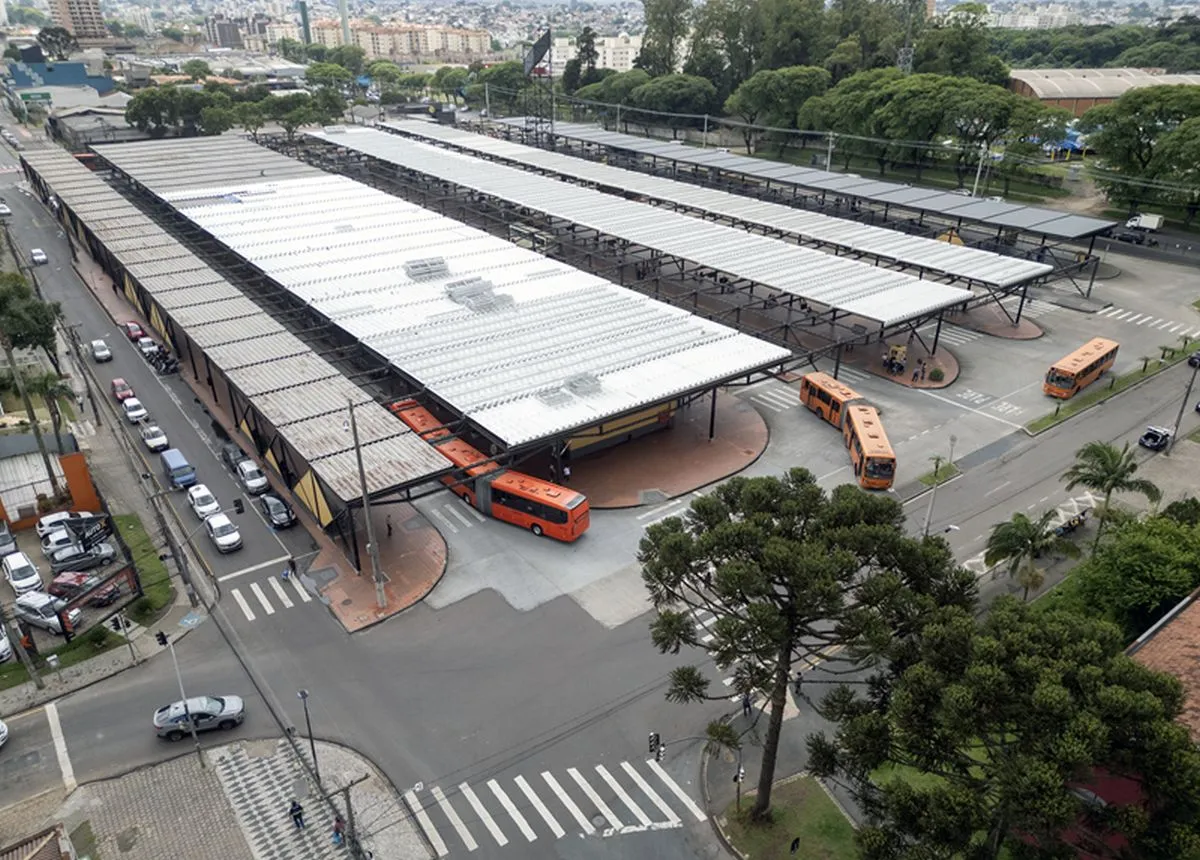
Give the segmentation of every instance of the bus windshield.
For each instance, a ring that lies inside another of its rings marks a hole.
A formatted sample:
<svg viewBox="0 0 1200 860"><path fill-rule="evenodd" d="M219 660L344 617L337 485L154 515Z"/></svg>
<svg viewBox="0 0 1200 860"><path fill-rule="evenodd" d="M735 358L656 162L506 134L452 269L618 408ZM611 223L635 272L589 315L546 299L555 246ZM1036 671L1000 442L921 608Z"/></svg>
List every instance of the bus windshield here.
<svg viewBox="0 0 1200 860"><path fill-rule="evenodd" d="M865 472L867 476L872 478L889 479L893 477L895 469L895 464L894 460L877 458L868 458L865 467Z"/></svg>
<svg viewBox="0 0 1200 860"><path fill-rule="evenodd" d="M1046 375L1046 383L1052 386L1063 388L1068 388L1074 385L1075 379L1073 375L1068 373L1064 373L1053 368Z"/></svg>

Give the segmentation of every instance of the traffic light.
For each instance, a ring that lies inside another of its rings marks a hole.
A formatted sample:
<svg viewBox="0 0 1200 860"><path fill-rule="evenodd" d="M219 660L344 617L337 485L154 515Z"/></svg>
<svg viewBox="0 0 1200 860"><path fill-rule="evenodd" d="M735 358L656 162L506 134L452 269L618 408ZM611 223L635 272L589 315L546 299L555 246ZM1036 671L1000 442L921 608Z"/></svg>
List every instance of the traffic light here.
<svg viewBox="0 0 1200 860"><path fill-rule="evenodd" d="M739 766L737 773L734 775L733 780L734 783L742 783L745 778L745 770L743 766Z"/></svg>
<svg viewBox="0 0 1200 860"><path fill-rule="evenodd" d="M162 631L158 631L156 634L156 640L159 645L165 647L168 645L168 638L166 633Z"/></svg>
<svg viewBox="0 0 1200 860"><path fill-rule="evenodd" d="M119 614L118 614L109 619L109 625L115 632L124 633L123 628Z"/></svg>
<svg viewBox="0 0 1200 860"><path fill-rule="evenodd" d="M648 745L648 754L654 754L660 744L660 735L654 731L649 734Z"/></svg>
<svg viewBox="0 0 1200 860"><path fill-rule="evenodd" d="M234 500L234 507L235 513L240 515L245 513L245 506L243 500L239 498Z"/></svg>
<svg viewBox="0 0 1200 860"><path fill-rule="evenodd" d="M660 763L665 757L666 748L665 744L660 743L655 751L655 760Z"/></svg>

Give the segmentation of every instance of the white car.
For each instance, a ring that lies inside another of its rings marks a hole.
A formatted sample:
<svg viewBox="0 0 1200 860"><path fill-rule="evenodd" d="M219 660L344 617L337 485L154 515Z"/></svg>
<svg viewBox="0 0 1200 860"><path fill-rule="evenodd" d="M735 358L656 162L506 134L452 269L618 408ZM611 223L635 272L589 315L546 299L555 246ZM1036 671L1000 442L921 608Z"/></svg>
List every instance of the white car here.
<svg viewBox="0 0 1200 860"><path fill-rule="evenodd" d="M269 480L259 467L252 460L246 459L237 463L236 470L237 478L248 493L252 495L258 495L267 491L270 487Z"/></svg>
<svg viewBox="0 0 1200 860"><path fill-rule="evenodd" d="M164 431L157 425L151 424L143 428L141 435L144 443L149 450L153 452L158 452L169 448L169 441Z"/></svg>
<svg viewBox="0 0 1200 860"><path fill-rule="evenodd" d="M30 256L31 262L35 265L40 265L48 263L48 258L45 252L39 248L35 248L31 249Z"/></svg>
<svg viewBox="0 0 1200 860"><path fill-rule="evenodd" d="M204 484L195 484L187 490L188 503L199 520L205 520L210 516L220 512L221 505Z"/></svg>
<svg viewBox="0 0 1200 860"><path fill-rule="evenodd" d="M12 211L10 207L6 204L0 203L0 217L7 217L12 215Z"/></svg>
<svg viewBox="0 0 1200 860"><path fill-rule="evenodd" d="M43 538L51 532L61 528L80 525L82 520L93 518L96 514L84 511L61 511L44 516L36 523L35 528L39 538Z"/></svg>
<svg viewBox="0 0 1200 860"><path fill-rule="evenodd" d="M91 341L91 351L94 359L98 364L112 360L112 354L110 349L104 340L99 339Z"/></svg>
<svg viewBox="0 0 1200 860"><path fill-rule="evenodd" d="M122 401L122 406L125 416L130 423L134 424L138 423L148 417L148 412L137 397L131 397Z"/></svg>
<svg viewBox="0 0 1200 860"><path fill-rule="evenodd" d="M0 720L0 748L6 743L9 733L7 726Z"/></svg>
<svg viewBox="0 0 1200 860"><path fill-rule="evenodd" d="M13 654L12 646L7 636L7 632L0 626L0 663L6 662L12 658ZM0 730L0 735L3 735L3 730ZM0 739L0 746L4 742Z"/></svg>
<svg viewBox="0 0 1200 860"><path fill-rule="evenodd" d="M147 337L142 337L137 340L136 345L143 357L148 359L159 353L159 344L153 338Z"/></svg>
<svg viewBox="0 0 1200 860"><path fill-rule="evenodd" d="M15 594L20 595L30 592L40 590L43 586L40 574L38 570L24 553L18 552L5 557L2 566L6 577Z"/></svg>
<svg viewBox="0 0 1200 860"><path fill-rule="evenodd" d="M204 524L207 532L215 547L222 553L231 552L241 548L242 540L239 531L226 515L222 513L217 513L207 518Z"/></svg>
<svg viewBox="0 0 1200 860"><path fill-rule="evenodd" d="M70 529L63 527L49 533L41 539L41 549L44 556L48 557L57 551L80 543L80 538Z"/></svg>

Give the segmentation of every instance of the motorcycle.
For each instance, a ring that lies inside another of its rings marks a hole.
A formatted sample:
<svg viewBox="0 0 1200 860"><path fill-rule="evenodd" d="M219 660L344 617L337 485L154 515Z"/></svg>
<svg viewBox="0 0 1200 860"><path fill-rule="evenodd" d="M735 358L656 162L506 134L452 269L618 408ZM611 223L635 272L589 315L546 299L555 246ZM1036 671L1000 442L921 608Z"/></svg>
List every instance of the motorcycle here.
<svg viewBox="0 0 1200 860"><path fill-rule="evenodd" d="M1085 523L1090 509L1083 509L1077 514L1069 518L1055 528L1055 534L1060 537L1066 536L1074 532Z"/></svg>

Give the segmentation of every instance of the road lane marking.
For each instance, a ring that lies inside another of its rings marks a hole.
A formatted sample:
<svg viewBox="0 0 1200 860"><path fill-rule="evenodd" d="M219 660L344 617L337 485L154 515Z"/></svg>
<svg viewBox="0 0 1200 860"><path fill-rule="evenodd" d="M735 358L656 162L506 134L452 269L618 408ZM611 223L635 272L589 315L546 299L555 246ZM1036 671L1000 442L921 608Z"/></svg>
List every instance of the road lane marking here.
<svg viewBox="0 0 1200 860"><path fill-rule="evenodd" d="M433 847L438 857L446 857L449 852L444 842L438 833L428 815L423 809L415 793L410 789L404 793L404 799Z"/></svg>
<svg viewBox="0 0 1200 860"><path fill-rule="evenodd" d="M458 814L438 786L432 786L431 792L439 806L457 832L469 851L477 851L478 845Z"/></svg>
<svg viewBox="0 0 1200 860"><path fill-rule="evenodd" d="M45 705L44 709L51 733L54 747L61 773L64 786L68 794L74 791L77 785L58 714L56 704L52 702Z"/></svg>
<svg viewBox="0 0 1200 860"><path fill-rule="evenodd" d="M620 831L623 825L604 801L575 768L569 768L568 773L597 809L609 823L614 830Z"/></svg>
<svg viewBox="0 0 1200 860"><path fill-rule="evenodd" d="M311 602L312 599L307 590L301 582L299 576L292 576L288 578L293 588L303 602Z"/></svg>
<svg viewBox="0 0 1200 860"><path fill-rule="evenodd" d="M269 582L275 594L283 604L285 608L293 608L294 604L290 598L286 593L276 578L271 578Z"/></svg>
<svg viewBox="0 0 1200 860"><path fill-rule="evenodd" d="M989 412L985 411L986 407L973 408L963 403L950 398L944 397L927 390L922 390L922 394L950 405L954 406L963 410L1000 423L1014 429L1020 430L1024 429L1023 425L1009 421Z"/></svg>
<svg viewBox="0 0 1200 860"><path fill-rule="evenodd" d="M486 517L474 508L469 506L466 509L476 521L481 523L486 521Z"/></svg>
<svg viewBox="0 0 1200 860"><path fill-rule="evenodd" d="M629 762L622 762L621 765L629 777L637 784L639 788L661 812L665 816L667 821L673 824L680 824L681 820L665 802L661 797L641 776Z"/></svg>
<svg viewBox="0 0 1200 860"><path fill-rule="evenodd" d="M217 582L224 582L262 569L274 565L279 565L281 571L283 563L289 560L291 556L285 555L251 566L245 568L229 574L223 575L217 578Z"/></svg>
<svg viewBox="0 0 1200 860"><path fill-rule="evenodd" d="M472 526L472 522L463 515L457 505L447 505L446 509L453 517L461 522L464 527L468 528Z"/></svg>
<svg viewBox="0 0 1200 860"><path fill-rule="evenodd" d="M454 534L458 534L458 528L450 522L448 518L438 509L432 509L430 513L441 522L443 526L450 530Z"/></svg>
<svg viewBox="0 0 1200 860"><path fill-rule="evenodd" d="M985 497L989 496L998 491L1009 485L1012 481L1005 481L985 493Z"/></svg>
<svg viewBox="0 0 1200 860"><path fill-rule="evenodd" d="M534 807L557 838L565 837L565 830L561 827L537 794L532 789L523 776L518 775L514 781L524 794L530 803Z"/></svg>
<svg viewBox="0 0 1200 860"><path fill-rule="evenodd" d="M648 760L647 764L650 768L689 810L697 820L702 822L706 820L706 816L695 803L655 760Z"/></svg>
<svg viewBox="0 0 1200 860"><path fill-rule="evenodd" d="M245 599L239 589L235 588L230 592L243 612L248 621L254 621L256 617Z"/></svg>
<svg viewBox="0 0 1200 860"><path fill-rule="evenodd" d="M595 828L549 771L542 773L542 777L564 806L573 817L586 835L594 835Z"/></svg>
<svg viewBox="0 0 1200 860"><path fill-rule="evenodd" d="M268 615L272 615L275 611L274 607L270 604L258 583L251 583L250 589L261 605L264 611Z"/></svg>
<svg viewBox="0 0 1200 860"><path fill-rule="evenodd" d="M529 842L535 841L538 837L519 810L494 778L486 783L497 799L505 809Z"/></svg>
<svg viewBox="0 0 1200 860"><path fill-rule="evenodd" d="M508 839L500 829L490 814L468 784L464 782L459 785L459 790L468 801L478 817L484 824L498 844L502 846L508 844Z"/></svg>
<svg viewBox="0 0 1200 860"><path fill-rule="evenodd" d="M602 765L596 765L595 769L601 777L617 795L622 802L637 819L641 825L648 826L651 822L650 818L635 804L633 800L607 769Z"/></svg>

